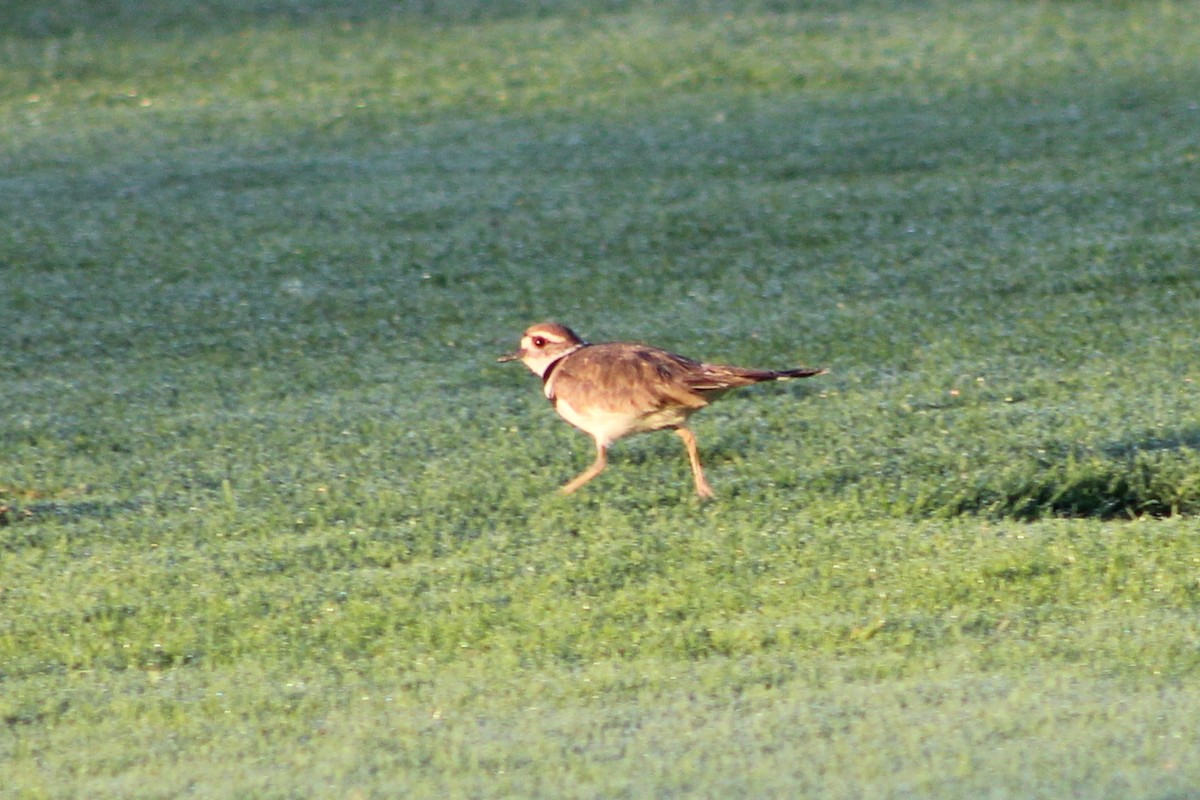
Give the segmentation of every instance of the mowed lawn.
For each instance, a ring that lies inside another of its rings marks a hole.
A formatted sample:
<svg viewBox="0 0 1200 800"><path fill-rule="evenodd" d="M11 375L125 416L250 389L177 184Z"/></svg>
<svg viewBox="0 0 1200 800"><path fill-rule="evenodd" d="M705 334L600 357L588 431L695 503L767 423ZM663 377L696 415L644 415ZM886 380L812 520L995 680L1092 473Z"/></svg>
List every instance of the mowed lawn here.
<svg viewBox="0 0 1200 800"><path fill-rule="evenodd" d="M0 15L0 797L427 797L1200 798L1200 5L1187 2L505 2L14 1ZM592 459L591 442L557 418L524 368L496 362L530 322L560 319L591 340L642 339L705 360L764 367L828 366L821 378L740 390L693 419L716 501L697 500L680 442L664 433L619 442L606 472L570 498L554 492Z"/></svg>

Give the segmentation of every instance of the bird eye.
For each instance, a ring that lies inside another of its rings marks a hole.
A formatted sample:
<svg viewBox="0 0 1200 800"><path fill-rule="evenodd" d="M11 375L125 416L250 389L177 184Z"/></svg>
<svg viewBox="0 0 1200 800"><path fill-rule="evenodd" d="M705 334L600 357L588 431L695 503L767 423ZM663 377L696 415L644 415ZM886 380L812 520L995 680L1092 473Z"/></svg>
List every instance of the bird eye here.
<svg viewBox="0 0 1200 800"><path fill-rule="evenodd" d="M532 345L536 348L540 348L544 347L547 343L547 338L540 336L534 336L531 340Z"/></svg>

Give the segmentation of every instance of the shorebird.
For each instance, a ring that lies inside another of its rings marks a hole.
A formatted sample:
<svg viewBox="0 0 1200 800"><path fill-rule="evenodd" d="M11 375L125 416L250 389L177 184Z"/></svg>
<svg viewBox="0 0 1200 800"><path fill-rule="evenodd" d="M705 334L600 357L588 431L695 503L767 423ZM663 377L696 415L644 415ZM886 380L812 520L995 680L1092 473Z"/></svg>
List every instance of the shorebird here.
<svg viewBox="0 0 1200 800"><path fill-rule="evenodd" d="M638 343L620 342L589 344L564 324L545 322L526 328L519 349L498 359L502 362L520 361L543 381L543 391L561 417L594 439L596 451L595 462L559 490L564 494L572 493L597 476L607 465L607 450L612 443L631 434L667 429L679 436L686 448L698 495L704 499L715 496L702 471L695 435L685 426L690 416L730 389L763 382L808 377L825 373L825 369L801 368L778 370L753 369L704 363L655 347Z"/></svg>

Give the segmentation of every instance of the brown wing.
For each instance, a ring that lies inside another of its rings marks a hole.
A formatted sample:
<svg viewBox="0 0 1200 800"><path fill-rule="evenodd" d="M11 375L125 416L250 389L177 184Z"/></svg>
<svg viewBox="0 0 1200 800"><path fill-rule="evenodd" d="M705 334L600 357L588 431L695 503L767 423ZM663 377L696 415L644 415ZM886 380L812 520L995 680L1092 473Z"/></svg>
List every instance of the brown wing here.
<svg viewBox="0 0 1200 800"><path fill-rule="evenodd" d="M700 363L651 346L624 344L597 344L580 349L563 360L556 370L553 389L555 395L572 405L577 405L572 396L586 396L592 407L603 411L640 415L671 407L698 409L708 404L700 389L691 385L691 379L704 368Z"/></svg>

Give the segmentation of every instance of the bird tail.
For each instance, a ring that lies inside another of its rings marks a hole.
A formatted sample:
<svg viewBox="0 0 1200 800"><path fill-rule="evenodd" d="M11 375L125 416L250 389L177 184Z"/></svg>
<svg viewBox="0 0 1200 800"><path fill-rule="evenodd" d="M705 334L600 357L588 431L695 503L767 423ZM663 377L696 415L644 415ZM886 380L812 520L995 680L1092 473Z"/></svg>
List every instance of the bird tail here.
<svg viewBox="0 0 1200 800"><path fill-rule="evenodd" d="M811 377L827 373L829 371L825 368L808 368L803 367L798 368L776 371L775 370L773 380L782 380Z"/></svg>
<svg viewBox="0 0 1200 800"><path fill-rule="evenodd" d="M717 391L764 382L809 377L819 375L828 371L823 368L799 368L783 370L773 370L755 369L721 365L704 364L699 375L689 376L688 381L692 388L701 391Z"/></svg>

